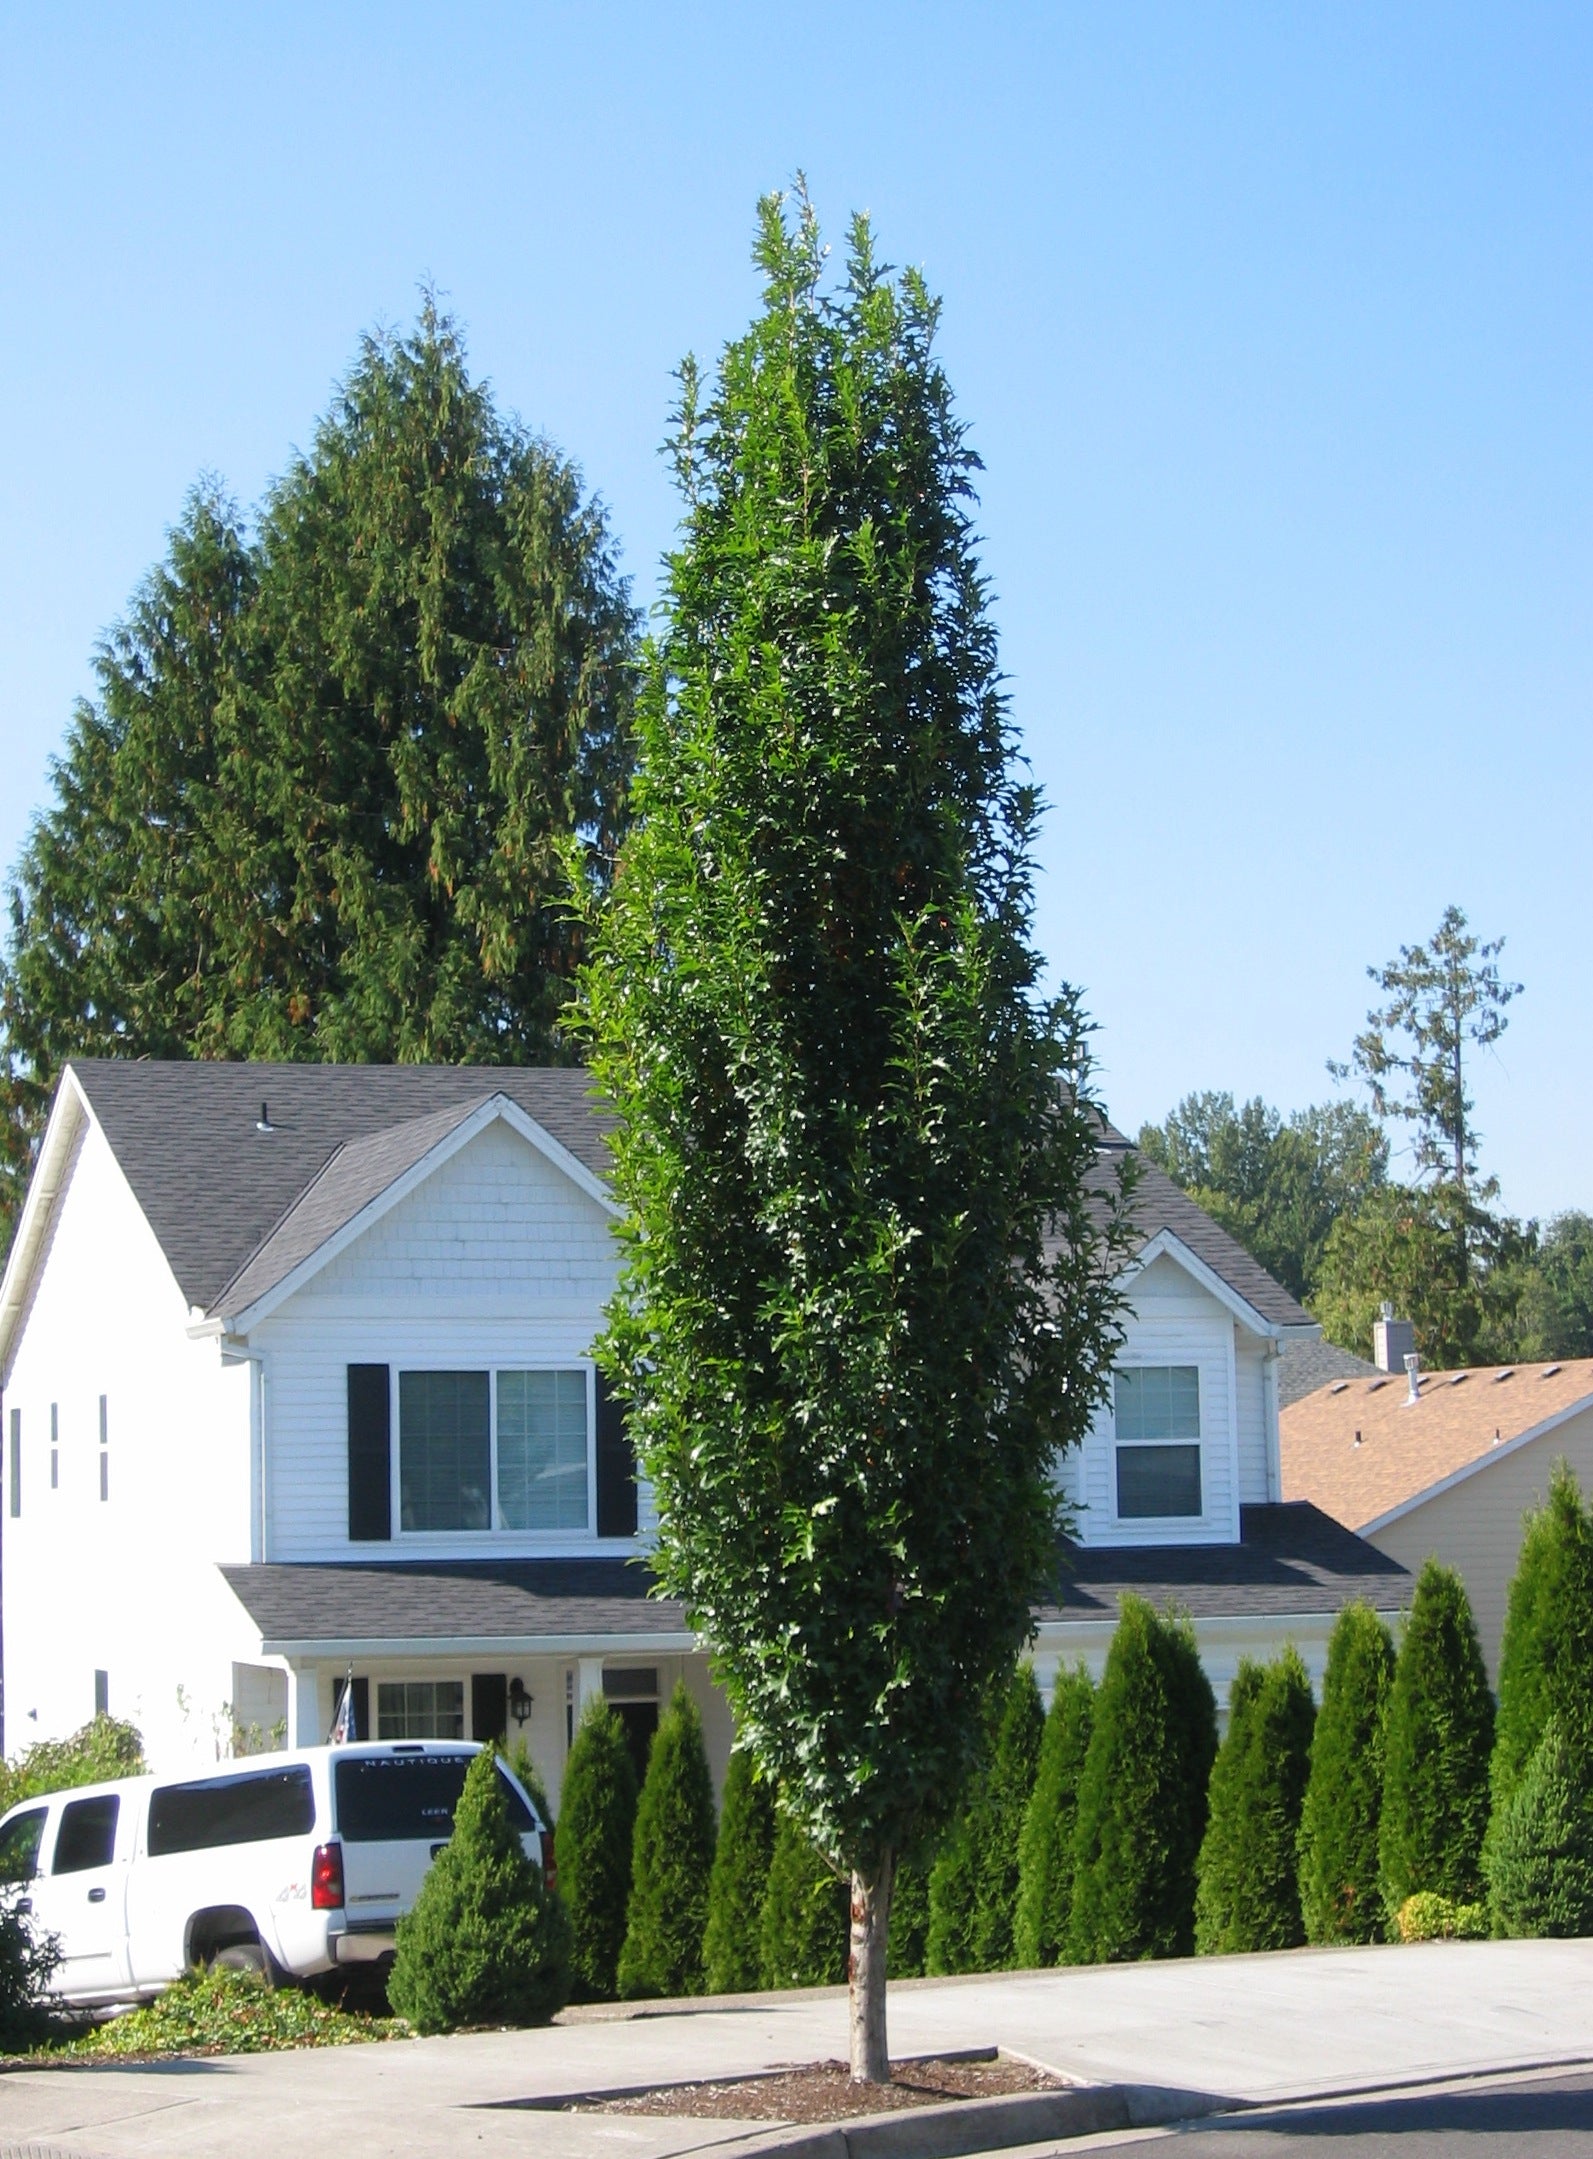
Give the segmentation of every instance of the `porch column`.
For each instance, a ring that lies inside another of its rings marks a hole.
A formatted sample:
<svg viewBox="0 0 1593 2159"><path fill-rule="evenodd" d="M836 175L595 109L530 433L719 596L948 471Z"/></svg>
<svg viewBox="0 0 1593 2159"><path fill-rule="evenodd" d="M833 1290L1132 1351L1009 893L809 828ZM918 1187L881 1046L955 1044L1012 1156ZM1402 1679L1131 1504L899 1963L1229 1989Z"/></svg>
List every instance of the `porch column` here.
<svg viewBox="0 0 1593 2159"><path fill-rule="evenodd" d="M289 1703L288 1708L289 1745L298 1748L321 1745L326 1739L319 1689L319 1670L316 1666L290 1664L288 1668Z"/></svg>
<svg viewBox="0 0 1593 2159"><path fill-rule="evenodd" d="M581 1657L577 1664L577 1683L576 1722L579 1723L589 1701L603 1694L602 1681L603 1659L599 1657Z"/></svg>

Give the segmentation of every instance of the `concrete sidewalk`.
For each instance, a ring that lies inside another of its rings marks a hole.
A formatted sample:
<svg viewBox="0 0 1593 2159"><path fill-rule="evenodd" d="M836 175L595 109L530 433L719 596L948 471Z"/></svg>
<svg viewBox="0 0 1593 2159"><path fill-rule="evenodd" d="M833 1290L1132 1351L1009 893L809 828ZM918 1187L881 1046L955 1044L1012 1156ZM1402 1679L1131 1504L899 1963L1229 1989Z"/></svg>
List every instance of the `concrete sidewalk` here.
<svg viewBox="0 0 1593 2159"><path fill-rule="evenodd" d="M138 2068L99 2065L22 2071L0 2076L0 2159L16 2147L113 2159L224 2152L236 2159L296 2159L346 2149L397 2159L437 2159L460 2152L536 2154L536 2159L665 2159L718 2152L770 2135L770 2124L560 2114L515 2107L514 2101L692 2078L719 2077L846 2052L844 1992L651 2007L625 2016L584 2013L552 2029ZM914 1982L891 1988L890 2031L894 2057L997 2043L1082 2081L1173 2086L1250 2102L1396 2085L1485 2071L1593 2059L1593 1942L1448 1944L1333 1951Z"/></svg>

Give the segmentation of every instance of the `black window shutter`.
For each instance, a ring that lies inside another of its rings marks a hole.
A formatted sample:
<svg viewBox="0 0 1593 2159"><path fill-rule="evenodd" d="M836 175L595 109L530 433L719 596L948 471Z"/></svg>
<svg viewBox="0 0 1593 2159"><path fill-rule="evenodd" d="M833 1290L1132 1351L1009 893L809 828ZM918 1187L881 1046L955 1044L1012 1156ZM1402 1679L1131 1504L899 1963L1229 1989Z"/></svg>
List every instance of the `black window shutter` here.
<svg viewBox="0 0 1593 2159"><path fill-rule="evenodd" d="M508 1676L502 1673L475 1673L471 1679L471 1735L477 1742L502 1741L506 1737Z"/></svg>
<svg viewBox="0 0 1593 2159"><path fill-rule="evenodd" d="M358 1364L347 1367L348 1405L348 1533L351 1541L385 1541L391 1539L390 1378L388 1365Z"/></svg>
<svg viewBox="0 0 1593 2159"><path fill-rule="evenodd" d="M638 1524L635 1455L625 1431L623 1405L611 1391L605 1374L599 1370L596 1376L596 1446L597 1534L604 1537L634 1537Z"/></svg>
<svg viewBox="0 0 1593 2159"><path fill-rule="evenodd" d="M367 1676L355 1676L352 1682L352 1706L355 1736L358 1741L364 1742L374 1740L376 1736L370 1720L370 1682Z"/></svg>

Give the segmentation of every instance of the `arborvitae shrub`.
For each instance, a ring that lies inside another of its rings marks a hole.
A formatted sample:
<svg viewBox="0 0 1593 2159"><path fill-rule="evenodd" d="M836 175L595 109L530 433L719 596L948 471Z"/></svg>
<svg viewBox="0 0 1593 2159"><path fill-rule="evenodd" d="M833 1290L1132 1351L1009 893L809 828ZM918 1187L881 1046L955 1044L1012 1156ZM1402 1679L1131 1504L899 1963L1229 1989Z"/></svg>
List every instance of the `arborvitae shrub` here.
<svg viewBox="0 0 1593 2159"><path fill-rule="evenodd" d="M793 1819L779 1811L759 1932L760 1978L763 1988L780 1989L838 1984L846 1979L849 1953L850 1883L834 1872Z"/></svg>
<svg viewBox="0 0 1593 2159"><path fill-rule="evenodd" d="M1386 1725L1384 1787L1379 1836L1380 1877L1385 1906L1392 1917L1412 1894L1430 1890L1461 1906L1479 1901L1482 1888L1481 1851L1488 1820L1488 1777L1493 1735L1493 1704L1469 1600L1459 1574L1429 1558L1420 1572L1396 1665Z"/></svg>
<svg viewBox="0 0 1593 2159"><path fill-rule="evenodd" d="M1486 1859L1494 1932L1524 1937L1579 1937L1593 1934L1593 1811L1586 1757L1552 1715L1542 1738L1493 1827Z"/></svg>
<svg viewBox="0 0 1593 2159"><path fill-rule="evenodd" d="M1082 1963L1189 1954L1193 1947L1196 1860L1205 1827L1207 1783L1217 1746L1215 1701L1187 1623L1164 1620L1143 1599L1125 1596L1104 1673L1080 1786L1075 1845L1076 1876L1068 1942L1068 1960Z"/></svg>
<svg viewBox="0 0 1593 2159"><path fill-rule="evenodd" d="M929 1884L934 1854L932 1848L907 1851L898 1862L893 1888L887 1947L887 1977L893 1979L923 1976L927 1972L928 1940L930 1919Z"/></svg>
<svg viewBox="0 0 1593 2159"><path fill-rule="evenodd" d="M971 1946L976 1970L999 1970L1014 1964L1014 1928L1019 1882L1019 1850L1024 1822L1033 1793L1044 1726L1044 1709L1031 1663L1020 1661L1006 1690L997 1725L991 1763L974 1827L978 1846L978 1874Z"/></svg>
<svg viewBox="0 0 1593 2159"><path fill-rule="evenodd" d="M1043 1734L1035 1786L1025 1816L1019 1844L1019 1890L1014 1932L1014 1956L1018 1967L1055 1966L1066 1952L1074 1882L1074 1847L1079 1787L1093 1722L1095 1689L1081 1662L1073 1670L1059 1670Z"/></svg>
<svg viewBox="0 0 1593 2159"><path fill-rule="evenodd" d="M636 1815L627 1930L619 1961L618 1988L625 1998L699 1994L703 1987L702 1949L716 1836L712 1786L696 1704L680 1683L654 1734Z"/></svg>
<svg viewBox="0 0 1593 2159"><path fill-rule="evenodd" d="M1297 1845L1316 1713L1308 1674L1291 1645L1264 1668L1242 1662L1230 1701L1230 1724L1213 1768L1209 1789L1209 1819L1198 1862L1196 1945L1200 1953L1240 1953L1299 1946L1304 1940L1298 1877Z"/></svg>
<svg viewBox="0 0 1593 2159"><path fill-rule="evenodd" d="M1498 1715L1491 1771L1491 1796L1495 1819L1500 1818L1553 1716L1572 1750L1593 1757L1593 1524L1567 1462L1555 1464L1545 1505L1527 1516L1516 1570L1510 1588L1500 1654Z"/></svg>
<svg viewBox="0 0 1593 2159"><path fill-rule="evenodd" d="M760 1928L774 1841L774 1807L770 1785L758 1775L752 1755L740 1750L732 1753L725 1782L717 1843L709 1887L708 1914L703 1947L706 1991L711 1994L751 1991L760 1985Z"/></svg>
<svg viewBox="0 0 1593 2159"><path fill-rule="evenodd" d="M1378 1839L1384 1769L1384 1726L1395 1664L1393 1642L1387 1626L1372 1608L1357 1601L1343 1608L1330 1638L1321 1705L1315 1726L1299 1842L1301 1908L1306 1937L1313 1944L1374 1942L1385 1937L1387 1918L1379 1884Z"/></svg>
<svg viewBox="0 0 1593 2159"><path fill-rule="evenodd" d="M513 1753L508 1757L510 1768L533 1802L542 1821L551 1827L554 1821L554 1813L546 1786L532 1759L527 1742L523 1735L517 1739Z"/></svg>
<svg viewBox="0 0 1593 2159"><path fill-rule="evenodd" d="M623 1723L600 1695L589 1702L575 1735L564 1773L557 1837L558 1882L571 1921L574 1980L578 1999L612 1999L617 1990L619 1958L626 1937L638 1795L635 1774Z"/></svg>
<svg viewBox="0 0 1593 2159"><path fill-rule="evenodd" d="M967 1808L944 1831L928 1876L925 1969L931 1974L967 1973L978 1969L974 1942L981 1869L981 1847L974 1814L981 1801L987 1768L976 1771Z"/></svg>
<svg viewBox="0 0 1593 2159"><path fill-rule="evenodd" d="M471 2025L527 2025L548 2021L570 1998L569 1923L560 1899L545 1890L540 1869L528 1858L509 1815L493 1747L484 1747L470 1763L449 1841L427 1872L413 1907L398 1923L396 1959L387 1986L391 2007L424 2034Z"/></svg>

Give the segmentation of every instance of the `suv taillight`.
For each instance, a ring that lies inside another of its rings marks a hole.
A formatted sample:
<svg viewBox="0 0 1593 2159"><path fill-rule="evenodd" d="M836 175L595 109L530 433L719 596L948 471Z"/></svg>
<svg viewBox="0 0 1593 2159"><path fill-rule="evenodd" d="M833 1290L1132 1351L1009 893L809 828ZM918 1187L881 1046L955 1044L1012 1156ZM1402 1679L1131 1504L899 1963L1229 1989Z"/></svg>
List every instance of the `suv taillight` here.
<svg viewBox="0 0 1593 2159"><path fill-rule="evenodd" d="M557 1866L555 1852L555 1830L550 1826L540 1830L541 1862L545 1887L550 1891L557 1887Z"/></svg>
<svg viewBox="0 0 1593 2159"><path fill-rule="evenodd" d="M335 1841L317 1847L312 1861L310 1902L313 1910L331 1911L343 1909L345 1901L344 1877L341 1845Z"/></svg>

